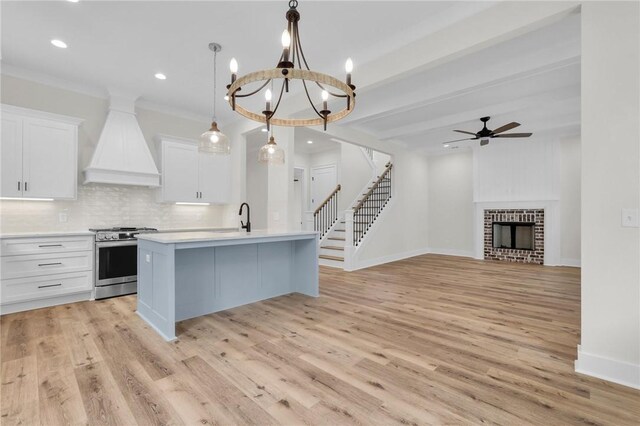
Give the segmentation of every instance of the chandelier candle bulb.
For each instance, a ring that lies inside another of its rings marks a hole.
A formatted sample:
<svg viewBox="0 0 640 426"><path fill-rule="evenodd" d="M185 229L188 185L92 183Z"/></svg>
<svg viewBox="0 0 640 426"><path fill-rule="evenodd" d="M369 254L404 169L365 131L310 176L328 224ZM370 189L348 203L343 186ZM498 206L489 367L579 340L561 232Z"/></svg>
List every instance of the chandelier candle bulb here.
<svg viewBox="0 0 640 426"><path fill-rule="evenodd" d="M352 58L348 58L345 65L346 75L346 81L347 85L351 86L351 74L353 70L353 63L351 59Z"/></svg>
<svg viewBox="0 0 640 426"><path fill-rule="evenodd" d="M232 74L231 78L231 82L234 83L237 77L238 67L238 63L236 59L234 58L232 58L230 62L230 70Z"/></svg>

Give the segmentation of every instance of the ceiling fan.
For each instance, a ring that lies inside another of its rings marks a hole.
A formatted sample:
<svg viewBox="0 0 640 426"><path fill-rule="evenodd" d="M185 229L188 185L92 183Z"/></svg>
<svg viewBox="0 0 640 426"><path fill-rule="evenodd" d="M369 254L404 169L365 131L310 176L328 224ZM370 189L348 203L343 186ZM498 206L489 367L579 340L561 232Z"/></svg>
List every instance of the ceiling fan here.
<svg viewBox="0 0 640 426"><path fill-rule="evenodd" d="M520 123L512 122L490 131L487 127L487 122L491 117L483 117L479 119L484 123L483 129L476 133L460 130L453 130L456 132L475 136L474 137L450 141L442 143L446 146L451 143L469 140L476 140L480 139L480 146L486 146L491 138L519 138L530 137L533 133L509 133L505 134L501 133L520 126Z"/></svg>

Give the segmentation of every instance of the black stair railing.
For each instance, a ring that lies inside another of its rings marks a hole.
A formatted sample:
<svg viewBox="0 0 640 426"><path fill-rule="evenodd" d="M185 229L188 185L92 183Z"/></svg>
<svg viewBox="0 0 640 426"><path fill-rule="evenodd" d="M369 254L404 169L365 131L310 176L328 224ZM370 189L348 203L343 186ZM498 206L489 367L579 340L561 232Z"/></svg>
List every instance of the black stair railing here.
<svg viewBox="0 0 640 426"><path fill-rule="evenodd" d="M319 206L314 212L314 230L320 232L321 238L325 236L338 219L339 208L338 203L338 195L341 189L341 185L338 185L332 192Z"/></svg>
<svg viewBox="0 0 640 426"><path fill-rule="evenodd" d="M384 171L368 191L356 205L353 209L353 245L358 246L373 223L391 198L392 190L392 172L393 166L391 162L387 163Z"/></svg>

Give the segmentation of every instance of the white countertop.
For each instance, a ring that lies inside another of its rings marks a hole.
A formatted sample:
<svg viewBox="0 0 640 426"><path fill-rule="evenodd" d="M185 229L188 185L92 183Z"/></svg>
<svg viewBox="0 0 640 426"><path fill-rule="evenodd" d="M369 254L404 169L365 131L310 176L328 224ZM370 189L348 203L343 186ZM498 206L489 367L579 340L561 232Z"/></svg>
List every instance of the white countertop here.
<svg viewBox="0 0 640 426"><path fill-rule="evenodd" d="M214 241L231 240L243 240L261 238L276 238L287 237L314 236L318 234L314 231L281 231L255 230L250 233L244 231L240 232L187 232L165 233L156 233L142 234L138 236L138 240L146 240L166 244L185 243Z"/></svg>
<svg viewBox="0 0 640 426"><path fill-rule="evenodd" d="M82 231L58 231L48 232L44 231L36 232L5 233L0 235L0 239L17 238L28 238L51 237L58 237L81 236L91 236L95 235L93 232L86 230Z"/></svg>
<svg viewBox="0 0 640 426"><path fill-rule="evenodd" d="M75 231L71 230L72 231L44 231L26 232L6 233L0 234L0 239L17 238L65 237L72 236L92 236L96 234L88 230L79 230ZM238 228L190 228L188 229L160 229L159 233L172 233L203 232L222 232L220 233L237 231Z"/></svg>

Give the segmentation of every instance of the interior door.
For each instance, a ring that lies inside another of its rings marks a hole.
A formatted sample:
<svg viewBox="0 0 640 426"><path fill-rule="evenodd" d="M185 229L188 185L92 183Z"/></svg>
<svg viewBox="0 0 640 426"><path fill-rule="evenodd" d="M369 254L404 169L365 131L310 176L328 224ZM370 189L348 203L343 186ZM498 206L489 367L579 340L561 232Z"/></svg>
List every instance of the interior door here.
<svg viewBox="0 0 640 426"><path fill-rule="evenodd" d="M199 190L202 196L199 201L204 202L224 204L228 202L230 198L230 180L231 176L230 163L230 156L226 155L200 153L199 156Z"/></svg>
<svg viewBox="0 0 640 426"><path fill-rule="evenodd" d="M5 197L21 197L23 185L22 178L22 169L23 165L22 152L22 137L23 131L21 118L7 113L2 113L0 149L0 174L1 183L0 196Z"/></svg>
<svg viewBox="0 0 640 426"><path fill-rule="evenodd" d="M326 165L328 166L315 167L311 169L311 204L312 210L315 210L335 189L337 185L337 172L336 165Z"/></svg>
<svg viewBox="0 0 640 426"><path fill-rule="evenodd" d="M25 118L23 128L23 177L24 181L23 196L27 197L69 199L74 199L76 195L77 154L76 129L73 125L40 119Z"/></svg>
<svg viewBox="0 0 640 426"><path fill-rule="evenodd" d="M163 168L162 172L164 201L177 202L200 202L198 195L198 146L194 145L182 143L165 142L163 149Z"/></svg>

